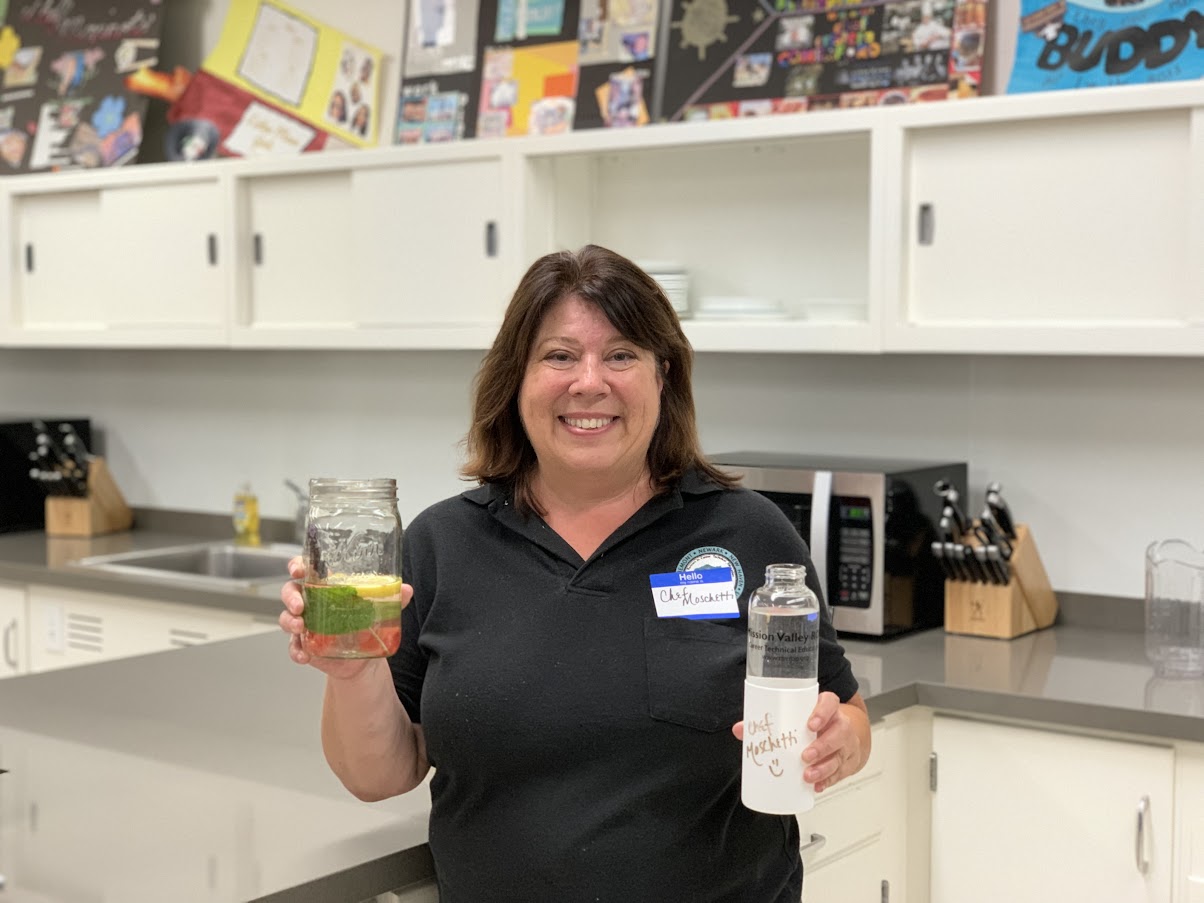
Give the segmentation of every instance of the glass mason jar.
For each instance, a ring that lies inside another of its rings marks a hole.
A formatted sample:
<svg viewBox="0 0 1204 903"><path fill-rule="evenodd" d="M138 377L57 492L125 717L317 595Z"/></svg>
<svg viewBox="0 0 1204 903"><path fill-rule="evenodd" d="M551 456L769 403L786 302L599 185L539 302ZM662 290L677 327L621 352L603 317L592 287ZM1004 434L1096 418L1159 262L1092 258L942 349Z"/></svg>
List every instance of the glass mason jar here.
<svg viewBox="0 0 1204 903"><path fill-rule="evenodd" d="M383 657L396 653L401 640L401 552L402 526L397 507L395 479L350 480L319 478L310 480L304 551L305 575L303 585L305 630L302 636L302 647L310 656L341 659Z"/></svg>

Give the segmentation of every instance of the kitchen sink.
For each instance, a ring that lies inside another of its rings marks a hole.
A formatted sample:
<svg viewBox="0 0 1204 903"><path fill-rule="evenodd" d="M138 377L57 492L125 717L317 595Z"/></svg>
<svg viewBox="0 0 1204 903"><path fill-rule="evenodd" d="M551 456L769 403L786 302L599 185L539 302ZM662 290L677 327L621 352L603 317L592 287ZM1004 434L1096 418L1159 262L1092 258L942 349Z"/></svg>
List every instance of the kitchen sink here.
<svg viewBox="0 0 1204 903"><path fill-rule="evenodd" d="M73 563L78 566L129 576L226 587L252 586L263 583L282 582L288 579L287 562L301 551L299 546L286 544L272 544L256 547L240 546L223 540L87 557Z"/></svg>

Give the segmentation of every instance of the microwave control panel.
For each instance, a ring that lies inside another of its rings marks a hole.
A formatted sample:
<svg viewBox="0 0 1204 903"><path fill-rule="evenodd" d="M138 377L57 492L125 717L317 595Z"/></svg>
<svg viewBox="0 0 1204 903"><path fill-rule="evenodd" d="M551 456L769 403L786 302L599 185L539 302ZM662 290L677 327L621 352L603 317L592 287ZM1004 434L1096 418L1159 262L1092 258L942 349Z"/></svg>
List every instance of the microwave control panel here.
<svg viewBox="0 0 1204 903"><path fill-rule="evenodd" d="M867 497L840 496L832 496L828 526L828 584L824 591L830 604L858 608L870 608L873 586L873 535L871 500ZM811 546L811 518L812 500L811 495L760 491L779 507L805 541Z"/></svg>
<svg viewBox="0 0 1204 903"><path fill-rule="evenodd" d="M829 588L833 604L862 608L868 608L870 604L873 572L873 535L870 499L865 497L834 496L832 500L834 518L830 518L831 530L835 535L830 537L829 548L835 550L836 563L834 585Z"/></svg>

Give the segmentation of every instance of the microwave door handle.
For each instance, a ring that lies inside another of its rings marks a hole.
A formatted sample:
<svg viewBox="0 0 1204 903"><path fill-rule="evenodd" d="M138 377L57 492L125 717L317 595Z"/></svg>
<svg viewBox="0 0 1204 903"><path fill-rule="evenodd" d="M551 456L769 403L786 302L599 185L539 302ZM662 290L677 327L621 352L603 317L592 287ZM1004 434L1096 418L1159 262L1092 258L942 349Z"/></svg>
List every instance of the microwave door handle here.
<svg viewBox="0 0 1204 903"><path fill-rule="evenodd" d="M823 597L828 605L833 604L829 596L829 587L827 570L829 526L833 476L832 471L815 471L813 486L810 529L810 551L818 583L822 590Z"/></svg>

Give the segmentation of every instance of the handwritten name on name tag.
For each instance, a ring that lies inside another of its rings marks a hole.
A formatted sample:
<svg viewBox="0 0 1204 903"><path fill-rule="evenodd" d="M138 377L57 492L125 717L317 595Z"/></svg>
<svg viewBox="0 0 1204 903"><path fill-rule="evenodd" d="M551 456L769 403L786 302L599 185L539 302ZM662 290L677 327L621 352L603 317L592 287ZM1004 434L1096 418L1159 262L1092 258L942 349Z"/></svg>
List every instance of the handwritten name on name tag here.
<svg viewBox="0 0 1204 903"><path fill-rule="evenodd" d="M708 568L704 569L649 575L653 599L659 618L680 617L694 619L739 617L738 597L735 591L735 579L731 568Z"/></svg>

